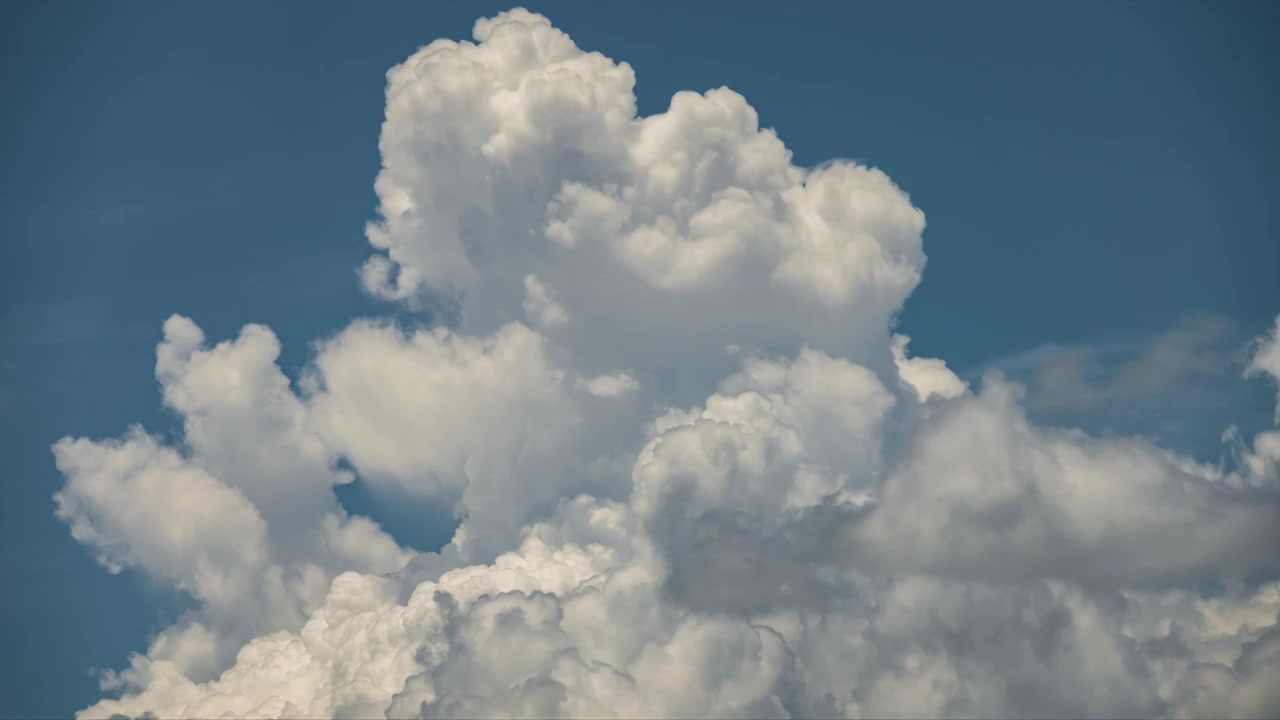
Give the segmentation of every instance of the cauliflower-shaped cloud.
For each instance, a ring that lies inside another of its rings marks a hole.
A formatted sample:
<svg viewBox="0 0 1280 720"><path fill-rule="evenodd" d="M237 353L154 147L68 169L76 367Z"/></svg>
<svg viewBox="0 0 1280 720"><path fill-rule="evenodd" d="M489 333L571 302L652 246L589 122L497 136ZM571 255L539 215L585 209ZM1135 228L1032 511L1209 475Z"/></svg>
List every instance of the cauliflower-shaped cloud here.
<svg viewBox="0 0 1280 720"><path fill-rule="evenodd" d="M1239 444L1237 467L1208 467L1143 440L1036 426L1023 411L1021 387L993 374L972 390L938 359L911 357L893 319L922 276L924 216L882 171L845 161L801 169L744 98L728 89L676 94L665 113L637 116L631 67L583 50L542 16L519 9L477 22L473 42L434 41L388 73L378 219L366 231L375 253L361 271L368 292L446 320L429 327L361 319L319 343L295 386L276 364L280 346L269 329L249 324L237 338L209 347L195 322L176 316L166 322L155 365L164 403L182 419L182 436L171 441L137 428L117 440L62 439L53 450L67 483L56 495L59 515L110 571L134 570L191 596L196 607L103 682L110 694L80 717L481 717L1275 716L1280 665L1280 499L1275 485L1280 429ZM459 520L452 542L432 552L402 548L373 521L344 511L333 487L357 480L408 505L447 502ZM1277 329L1253 346L1249 373L1280 379Z"/></svg>

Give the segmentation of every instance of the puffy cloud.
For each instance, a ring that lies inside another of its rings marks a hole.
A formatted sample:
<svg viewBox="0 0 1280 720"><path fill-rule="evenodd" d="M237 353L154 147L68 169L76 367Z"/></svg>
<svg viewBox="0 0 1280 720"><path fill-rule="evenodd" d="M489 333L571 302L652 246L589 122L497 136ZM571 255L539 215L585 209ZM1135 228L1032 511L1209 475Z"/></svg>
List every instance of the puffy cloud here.
<svg viewBox="0 0 1280 720"><path fill-rule="evenodd" d="M263 716L307 717L382 714L392 702L415 710L424 703L451 703L453 708L476 702L471 693L505 691L547 663L556 650L575 644L566 638L572 632L585 652L592 652L593 641L610 646L596 651L605 657L641 644L646 628L639 624L601 636L595 618L617 608L617 595L634 604L636 586L653 591L662 569L622 509L583 498L564 504L556 521L531 527L517 551L501 555L490 565L457 568L417 587L402 605L393 579L349 572L336 577L324 602L300 631L268 634L251 641L240 651L234 666L210 683L194 684L165 662L152 663L151 681L142 693L100 703L84 713L92 717L153 711L166 717ZM576 626L566 613L583 616ZM440 699L446 688L455 694Z"/></svg>
<svg viewBox="0 0 1280 720"><path fill-rule="evenodd" d="M388 324L361 321L322 343L307 376L309 426L374 486L389 485L413 495L451 502L465 521L454 540L468 558L489 559L511 545L523 525L552 510L560 499L581 490L599 489L602 481L582 443L583 405L589 395L620 394L629 388L626 374L582 381L561 366L557 349L543 336L519 323L507 324L489 336L473 337L442 329L406 331Z"/></svg>
<svg viewBox="0 0 1280 720"><path fill-rule="evenodd" d="M633 474L634 490L632 501L641 515L652 518L673 513L691 521L714 510L740 514L775 525L787 516L814 508L830 497L869 485L879 464L880 428L896 400L868 369L806 349L793 364L749 359L741 372L725 380L721 392L708 399L703 407L691 412L674 411L654 421L655 437L641 451Z"/></svg>
<svg viewBox="0 0 1280 720"><path fill-rule="evenodd" d="M388 579L346 573L335 581L328 598L299 634L277 633L255 639L241 651L236 665L217 680L200 686L173 675L152 682L144 694L101 703L85 715L154 711L166 717L261 716L315 717L368 715L443 717L513 715L568 717L1054 715L1126 716L1163 714L1187 705L1188 682L1203 684L1187 647L1226 636L1242 682L1262 676L1252 647L1276 618L1273 586L1251 596L1197 601L1189 614L1164 610L1183 598L1125 598L1109 592L1092 593L1063 583L998 584L921 576L852 578L838 606L821 613L781 611L749 618L717 613L689 613L662 602L662 559L647 547L625 508L580 499L563 506L557 518L529 529L521 548L490 565L461 568L419 585L402 605ZM1161 664L1185 667L1161 695Z"/></svg>
<svg viewBox="0 0 1280 720"><path fill-rule="evenodd" d="M1255 340L1251 359L1245 370L1245 377L1267 376L1276 387L1277 395L1275 421L1278 429L1262 432L1253 439L1252 448L1246 448L1233 427L1225 436L1234 443L1241 472L1229 479L1239 484L1268 488L1274 491L1280 487L1280 317L1277 317L1275 325L1269 334Z"/></svg>
<svg viewBox="0 0 1280 720"><path fill-rule="evenodd" d="M335 454L306 426L306 411L276 364L280 351L279 341L267 327L246 325L237 338L206 349L203 332L188 318L173 315L164 325L164 339L157 348L156 376L160 382L165 405L183 417L183 441L197 465L245 495L270 526L275 542L291 543L315 517L336 508L332 486L350 481L350 476L334 468Z"/></svg>
<svg viewBox="0 0 1280 720"><path fill-rule="evenodd" d="M907 335L897 334L893 336L892 347L894 362L901 380L911 386L922 401L927 401L935 397L945 399L957 397L965 393L968 389L966 384L950 370L942 360L933 358L908 357L906 353L910 339Z"/></svg>
<svg viewBox="0 0 1280 720"><path fill-rule="evenodd" d="M319 344L296 389L276 364L280 344L264 326L209 348L193 321L170 318L156 356L164 404L182 417L183 436L171 446L137 428L118 440L63 439L53 451L67 482L57 496L59 515L111 571L131 567L194 597L196 608L103 684L115 692L80 716L249 717L729 717L1274 715L1280 506L1273 483L1277 433L1259 434L1234 468L1206 466L1144 440L1038 426L1023 410L1021 386L992 374L973 392L940 359L911 357L892 320L923 272L923 216L882 172L843 161L804 170L741 96L726 89L676 94L665 113L637 116L631 67L581 49L543 17L519 9L476 23L473 42L435 41L389 72L377 220L367 232L378 253L361 270L368 291L449 318L436 328L360 319ZM354 478L405 503L450 502L460 523L452 542L437 552L404 551L369 518L349 516L332 489ZM1215 326L1191 324L1137 360L1134 383L1202 370ZM1250 372L1280 377L1276 334L1254 346Z"/></svg>
<svg viewBox="0 0 1280 720"><path fill-rule="evenodd" d="M254 589L255 582L269 561L265 551L267 527L258 511L242 494L184 460L176 451L161 446L155 439L135 427L122 441L102 443L65 438L54 447L58 467L69 482L55 497L59 516L70 524L73 537L96 550L102 563L114 573L125 567L139 567L190 592L211 605L233 609L237 600Z"/></svg>
<svg viewBox="0 0 1280 720"><path fill-rule="evenodd" d="M756 112L741 96L723 87L703 94L679 92L663 114L636 116L631 67L582 50L541 16L517 10L476 24L474 42L435 41L389 72L382 141L383 169L377 181L381 219L368 228L369 239L379 251L365 268L366 287L385 297L457 307L463 332L483 335L522 315L572 353L573 369L591 377L632 367L658 403L681 404L706 395L734 364L721 350L731 343L764 354L790 353L803 343L889 372L892 361L881 338L890 319L917 283L925 260L920 246L924 217L882 172L842 161L808 171L792 164L789 151L771 130L759 128Z"/></svg>
<svg viewBox="0 0 1280 720"><path fill-rule="evenodd" d="M1194 667L1179 685L1179 703L1176 708L1177 717L1202 717L1210 715L1223 715L1233 717L1273 717L1280 711L1280 692L1274 679L1280 674L1280 630L1273 629L1258 639L1247 643L1238 659L1230 665L1208 664Z"/></svg>
<svg viewBox="0 0 1280 720"><path fill-rule="evenodd" d="M1184 582L1223 574L1238 576L1277 571L1274 549L1280 542L1280 506L1273 495L1234 491L1221 482L1219 474L1133 438L1092 438L1081 433L1032 426L1018 404L1020 389L993 375L980 394L956 401L920 426L904 461L887 476L877 508L852 530L853 551L870 561L879 555L892 557L884 562L932 572L1038 576L1114 582Z"/></svg>
<svg viewBox="0 0 1280 720"><path fill-rule="evenodd" d="M1256 343L1257 347L1246 370L1246 376L1253 376L1268 375L1277 386L1277 403L1276 424L1280 426L1280 316L1269 335L1258 339Z"/></svg>
<svg viewBox="0 0 1280 720"><path fill-rule="evenodd" d="M522 325L512 324L485 338L461 336L442 329L405 332L391 325L360 321L322 344L305 384L311 395L309 406L311 426L372 482L394 482L411 491L430 495L456 493L494 473L509 474L528 446L554 442L555 414L564 408L563 374L550 357L545 339Z"/></svg>
<svg viewBox="0 0 1280 720"><path fill-rule="evenodd" d="M55 461L68 482L55 496L59 516L71 526L73 536L96 551L101 562L113 573L131 567L194 598L197 612L162 633L132 671L120 677L128 683L146 677L147 659L163 658L177 668L200 677L229 660L240 643L266 630L299 627L324 597L334 572L346 569L385 573L397 571L410 556L368 518L350 517L338 503L331 487L351 479L335 467L337 456L305 427L305 410L275 363L280 348L273 334L263 326L246 326L237 339L205 349L203 332L188 318L174 316L165 323L165 338L158 346L156 371L166 404L183 418L182 451L135 427L119 440L100 442L66 437L54 446Z"/></svg>

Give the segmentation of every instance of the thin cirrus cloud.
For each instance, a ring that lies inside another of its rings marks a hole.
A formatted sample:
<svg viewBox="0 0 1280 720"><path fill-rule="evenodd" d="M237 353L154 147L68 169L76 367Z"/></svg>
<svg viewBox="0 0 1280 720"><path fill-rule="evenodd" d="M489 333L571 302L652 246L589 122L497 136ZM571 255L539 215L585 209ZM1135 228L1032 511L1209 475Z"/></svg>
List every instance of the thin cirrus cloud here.
<svg viewBox="0 0 1280 720"><path fill-rule="evenodd" d="M170 446L139 427L114 440L62 439L53 450L66 483L56 496L59 515L110 572L132 569L191 596L195 608L102 682L107 696L80 716L282 717L1272 716L1280 711L1280 591L1280 430L1241 443L1234 466L1207 466L1145 440L1042 427L1026 416L1021 386L993 373L971 388L937 359L912 357L891 323L924 272L923 215L883 172L842 160L803 170L742 96L726 89L676 95L665 113L637 116L631 67L579 47L543 17L519 9L476 22L473 42L435 41L389 72L372 256L360 273L368 292L415 309L446 304L455 323L429 329L361 319L319 343L295 390L276 362L281 348L271 329L250 324L235 338L212 344L189 318L166 321L155 367L165 404L183 419L182 442ZM333 491L354 474L376 491L457 509L455 537L436 553L402 546L369 518L348 514ZM1280 380L1280 320L1251 347L1249 373ZM1201 366L1185 339L1168 342L1138 380Z"/></svg>

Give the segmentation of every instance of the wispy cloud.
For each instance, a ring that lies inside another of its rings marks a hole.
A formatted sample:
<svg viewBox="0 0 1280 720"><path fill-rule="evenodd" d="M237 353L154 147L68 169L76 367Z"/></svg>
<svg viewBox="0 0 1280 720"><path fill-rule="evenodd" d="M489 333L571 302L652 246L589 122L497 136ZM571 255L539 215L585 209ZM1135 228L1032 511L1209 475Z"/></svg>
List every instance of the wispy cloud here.
<svg viewBox="0 0 1280 720"><path fill-rule="evenodd" d="M1227 375L1240 361L1237 350L1241 340L1234 336L1232 324L1227 318L1212 313L1198 312L1185 315L1169 330L1152 335L1076 345L1045 344L1024 352L995 359L968 374L977 376L990 370L998 370L1027 383L1030 405L1043 410L1063 410L1080 409L1115 399L1139 399L1161 394L1189 383Z"/></svg>

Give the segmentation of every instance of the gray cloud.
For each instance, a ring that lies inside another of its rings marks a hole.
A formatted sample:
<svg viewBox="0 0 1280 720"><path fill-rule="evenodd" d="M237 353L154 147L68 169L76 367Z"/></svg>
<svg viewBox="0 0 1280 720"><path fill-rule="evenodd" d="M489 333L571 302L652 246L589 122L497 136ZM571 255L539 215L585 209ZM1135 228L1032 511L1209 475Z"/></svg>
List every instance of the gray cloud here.
<svg viewBox="0 0 1280 720"><path fill-rule="evenodd" d="M1047 409L1079 409L1112 400L1133 401L1175 390L1185 383L1225 373L1230 363L1232 326L1225 318L1209 313L1194 313L1183 317L1174 327L1145 341L1074 347L1048 346L1018 357L995 362L994 366L1014 370L1030 368L1029 401L1036 407Z"/></svg>

